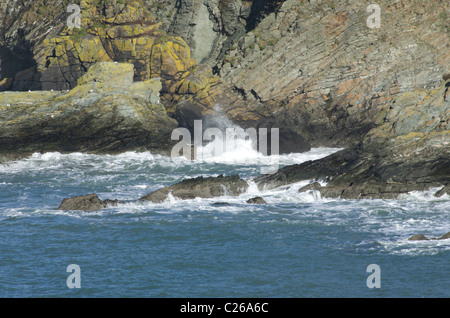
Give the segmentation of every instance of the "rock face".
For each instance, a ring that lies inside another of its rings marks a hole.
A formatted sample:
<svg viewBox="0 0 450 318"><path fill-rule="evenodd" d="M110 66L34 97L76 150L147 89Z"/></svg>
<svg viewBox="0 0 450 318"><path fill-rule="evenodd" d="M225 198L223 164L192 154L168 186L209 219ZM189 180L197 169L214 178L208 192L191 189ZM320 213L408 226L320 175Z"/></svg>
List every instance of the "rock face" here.
<svg viewBox="0 0 450 318"><path fill-rule="evenodd" d="M361 143L354 147L342 151L320 160L282 168L275 175L261 176L255 179L260 189L275 187L304 180L321 179L328 182L327 186L320 188L321 195L325 197L353 199L358 198L397 198L400 194L416 190L425 190L435 187L441 187L450 183L450 158L449 154L450 126L450 102L448 92L449 81L443 82L437 89L422 89L414 93L406 93L397 97L395 101L386 105L376 120L377 126L369 131ZM436 194L441 195L447 191L445 187Z"/></svg>
<svg viewBox="0 0 450 318"><path fill-rule="evenodd" d="M272 123L274 127L288 127L305 138L314 146L328 146L349 147L360 142L367 132L377 125L376 120L383 112L384 108L406 94L435 89L441 85L443 75L450 73L449 37L445 25L449 23L444 2L439 1L431 5L423 5L418 1L400 2L393 4L388 1L378 1L382 16L382 24L379 29L367 27L367 4L361 1L346 2L338 1L306 1L286 0L276 12L270 14L231 48L218 63L217 68L223 81L233 86L246 102L244 107L232 104L225 107L229 116L241 123Z"/></svg>
<svg viewBox="0 0 450 318"><path fill-rule="evenodd" d="M276 175L257 177L258 187L273 187L302 180L323 179L329 183L320 189L322 196L348 198L394 198L404 192L446 186L435 195L448 193L449 177L450 43L448 30L449 18L446 1L377 1L381 11L381 28L371 28L368 23L368 3L360 1L236 0L218 0L80 1L82 29L69 29L66 25L68 1L7 1L0 3L0 90L55 89L78 89L78 79L97 63L114 61L133 65L133 80L141 82L141 86L153 79L161 78L160 100L164 108L152 108L152 114L159 113L163 119L162 124L149 120L154 132L175 124L192 129L193 120L223 114L243 128L280 128L280 152L303 151L320 146L346 147L344 151L318 161L281 169ZM111 131L107 138L96 144L72 125L71 131L63 131L68 140L57 140L51 118L57 118L62 96L48 91L19 98L33 104L36 98L44 99L35 110L23 105L7 111L1 105L4 116L0 144L6 151L13 152L20 148L32 151L24 142L29 138L46 150L65 149L69 151L80 148L78 140L86 144L81 150L102 149L117 150L139 145L131 131L114 147L119 135L114 129L113 121L129 111L123 111L100 128L101 132ZM94 115L86 110L86 115L74 117L77 127L90 123ZM153 134L145 140L152 147L166 143ZM29 111L37 125L22 124ZM17 96L9 95L6 105L17 103ZM135 110L135 100L127 99L125 103ZM90 137L99 130L88 130ZM73 101L75 112L81 108Z"/></svg>
<svg viewBox="0 0 450 318"><path fill-rule="evenodd" d="M111 206L117 205L118 201L112 200L106 200L104 201L100 200L96 194L88 194L90 195L81 196L70 198L64 199L58 209L59 210L68 210L91 211L97 211L105 208L110 205Z"/></svg>
<svg viewBox="0 0 450 318"><path fill-rule="evenodd" d="M152 0L148 2L151 11L159 18L162 23L162 29L172 35L181 36L188 44L191 48L193 57L199 63L207 63L208 65L215 66L219 60L223 58L224 52L235 45L246 33L260 23L269 14L278 10L284 1L262 0Z"/></svg>
<svg viewBox="0 0 450 318"><path fill-rule="evenodd" d="M64 152L115 153L134 150L152 150L163 153L168 152L171 147L170 135L177 126L176 120L169 118L163 105L158 102L161 85L159 78L141 82L133 82L133 64L103 62L94 65L78 81L78 86L67 92L36 91L32 92L0 92L0 151L3 155L20 153L26 156L34 152L57 151Z"/></svg>
<svg viewBox="0 0 450 318"><path fill-rule="evenodd" d="M156 203L162 202L169 198L170 193L174 197L182 200L198 198L210 198L222 196L238 196L248 190L248 183L237 176L225 176L221 175L216 178L212 177L207 178L201 177L191 179L187 179L168 187L163 188L141 198L140 201L150 201Z"/></svg>
<svg viewBox="0 0 450 318"><path fill-rule="evenodd" d="M357 198L365 197L370 198L396 198L398 194L416 190L426 190L433 187L440 187L450 182L450 149L449 145L450 135L450 101L447 91L449 82L448 81L433 89L425 89L419 90L415 93L406 93L399 96L391 103L386 105L376 121L377 126L370 131L362 142L359 158L337 177L330 181L326 187L321 190L322 195L330 197Z"/></svg>
<svg viewBox="0 0 450 318"><path fill-rule="evenodd" d="M266 7L273 7L266 1L257 5L252 1L171 1L126 1L92 1L84 0L80 2L81 28L69 28L66 24L67 16L66 9L69 3L39 0L34 2L26 2L23 7L9 4L16 9L11 12L21 24L19 37L10 26L6 7L0 17L5 35L0 41L0 58L2 65L22 65L0 74L0 90L26 91L30 90L62 90L75 88L78 80L94 63L111 61L134 64L134 81L146 81L153 78L161 78L161 103L165 106L167 114L192 132L193 120L214 116L228 104L241 110L247 103L231 84L225 83L213 72L216 62L197 64L186 41L191 45L197 62L223 57L224 48L230 46L245 34L247 22L255 25L260 20ZM280 153L306 151L310 149L309 142L300 134L289 128L283 127L280 136ZM50 14L54 19L53 23L36 24L31 22L36 18L35 9L43 16ZM250 121L250 126L243 123L244 128L250 127L279 128L271 122L263 122L260 126ZM164 8L176 8L174 18L168 18ZM27 50L17 51L19 41L27 41ZM254 116L247 119L259 119Z"/></svg>
<svg viewBox="0 0 450 318"><path fill-rule="evenodd" d="M22 60L29 59L29 67L16 68L0 74L0 90L26 91L30 90L62 90L75 88L77 81L94 64L100 62L116 62L134 64L134 81L145 81L155 78L162 78L161 98L169 113L176 117L177 105L182 102L191 104L200 109L200 115L208 111L212 112L217 101L215 88L221 80L212 74L211 68L206 66L198 66L190 54L190 48L180 36L170 36L160 29L161 23L157 22L143 1L92 1L84 0L79 4L81 16L81 28L69 28L61 17L54 24L51 28L47 26L52 32L45 33L39 28L28 27L20 30L25 33L27 38L38 32L40 40L27 42L29 47L27 52L19 55ZM39 0L23 7L16 7L18 19L25 19L22 15L27 14L35 8L46 11L47 6L53 4L62 12L66 13L66 7L55 1L49 4ZM11 52L16 44L9 44L7 38L0 42L0 59L5 66L14 63ZM5 33L11 36L10 42L21 40L4 24ZM30 17L30 21L21 21L25 26L32 22Z"/></svg>
<svg viewBox="0 0 450 318"><path fill-rule="evenodd" d="M152 13L158 13L163 2L127 1L96 1L82 0L79 4L81 16L81 28L71 28L66 25L68 3L62 2L38 0L32 3L27 1L23 7L9 3L14 8L11 12L21 24L16 34L11 27L6 6L0 16L1 26L5 33L4 38L0 40L0 59L2 68L8 71L0 73L0 90L26 91L31 90L62 90L71 89L78 85L78 79L86 73L90 67L100 62L111 62L128 63L134 66L133 81L145 81L157 78L161 79L160 100L169 116L175 119L181 126L192 130L193 121L208 116L214 116L223 105L243 103L233 89L213 73L211 66L197 63L191 56L190 46L180 36L167 34L162 28L163 23L156 20ZM50 27L48 23L38 24L32 23L33 19L37 19L34 9L40 12L42 16L53 13L54 21ZM16 48L21 40L27 42L27 50L20 51ZM196 38L204 42L203 36L196 34ZM309 144L302 139L304 145L309 149ZM19 67L8 67L8 65L22 65ZM55 17L57 12L65 13ZM18 36L23 33L23 37Z"/></svg>

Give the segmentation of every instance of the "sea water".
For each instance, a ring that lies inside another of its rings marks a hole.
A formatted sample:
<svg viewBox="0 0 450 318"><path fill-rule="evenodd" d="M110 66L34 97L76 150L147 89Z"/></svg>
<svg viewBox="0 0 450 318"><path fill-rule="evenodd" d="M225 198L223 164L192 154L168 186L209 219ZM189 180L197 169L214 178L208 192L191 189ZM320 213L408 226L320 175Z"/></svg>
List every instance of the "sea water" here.
<svg viewBox="0 0 450 318"><path fill-rule="evenodd" d="M0 297L227 297L307 298L312 297L449 297L450 240L408 241L410 235L423 234L431 238L441 236L450 230L450 199L447 195L437 198L432 195L436 190L409 193L396 200L358 200L324 199L316 190L298 194L298 189L309 181L260 192L251 180L259 175L261 166L272 162L274 158L262 157L246 147L238 151L191 161L184 158L172 158L148 153L129 152L118 155L65 154L53 153L36 154L23 160L0 165ZM221 175L238 175L249 182L249 190L240 196L208 199L178 200L172 197L163 203L135 202L142 196L186 178ZM102 199L117 199L125 201L117 206L93 212L57 210L63 198L95 193ZM339 149L318 148L302 154L279 155L276 160L281 167L327 156ZM80 288L69 288L67 268L72 264L78 265ZM262 196L268 204L262 205L246 204L247 199ZM379 269L376 273L369 270L374 264ZM377 286L370 285L372 278L377 280Z"/></svg>

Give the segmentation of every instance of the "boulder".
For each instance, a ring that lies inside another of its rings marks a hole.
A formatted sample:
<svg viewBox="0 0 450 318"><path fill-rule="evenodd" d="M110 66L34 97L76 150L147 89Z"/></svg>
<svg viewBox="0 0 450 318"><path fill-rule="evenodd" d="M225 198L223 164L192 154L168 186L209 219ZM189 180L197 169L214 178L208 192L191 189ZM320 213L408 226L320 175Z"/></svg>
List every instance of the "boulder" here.
<svg viewBox="0 0 450 318"><path fill-rule="evenodd" d="M445 193L446 194L450 196L450 184L445 185L442 189L441 189L434 194L434 196L438 197L442 197Z"/></svg>
<svg viewBox="0 0 450 318"><path fill-rule="evenodd" d="M256 197L252 198L246 201L247 203L252 204L266 204L267 202L261 197Z"/></svg>
<svg viewBox="0 0 450 318"><path fill-rule="evenodd" d="M415 241L427 240L429 239L425 236L421 234L416 234L418 235L414 235L409 238L408 239L408 240Z"/></svg>
<svg viewBox="0 0 450 318"><path fill-rule="evenodd" d="M409 240L416 240L414 241L421 240L439 240L450 239L450 232L448 232L442 236L438 238L432 238L430 239L421 234L416 234L407 239Z"/></svg>
<svg viewBox="0 0 450 318"><path fill-rule="evenodd" d="M104 208L108 205L104 201L100 200L96 194L88 194L88 195L69 198L64 199L58 209L59 210L71 210L92 211L96 211Z"/></svg>
<svg viewBox="0 0 450 318"><path fill-rule="evenodd" d="M217 177L207 177L209 178L200 177L184 180L171 186L163 188L140 198L141 201L150 201L156 203L165 201L169 196L170 193L173 197L184 200L198 198L210 198L224 196L238 196L246 192L248 188L248 183L237 176L225 176L221 175Z"/></svg>

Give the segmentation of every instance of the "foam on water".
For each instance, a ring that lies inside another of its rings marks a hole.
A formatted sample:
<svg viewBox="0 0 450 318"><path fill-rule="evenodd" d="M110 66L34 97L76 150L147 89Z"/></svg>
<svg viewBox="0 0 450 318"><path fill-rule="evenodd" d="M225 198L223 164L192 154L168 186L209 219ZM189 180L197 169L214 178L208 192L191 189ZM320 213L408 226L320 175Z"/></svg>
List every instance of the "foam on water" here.
<svg viewBox="0 0 450 318"><path fill-rule="evenodd" d="M173 158L159 155L155 155L149 152L128 152L117 155L99 155L78 153L62 154L58 152L44 153L36 153L29 157L21 160L0 164L0 173L14 173L26 171L55 170L70 167L75 168L80 165L84 168L99 169L106 169L109 171L120 171L132 165L143 165L147 167L159 166L162 168L177 168L189 166L200 166L205 163L212 164L239 165L246 165L250 166L259 165L270 165L278 161L281 166L300 163L310 160L315 160L329 155L342 149L338 148L317 148L305 153L280 155L274 156L264 156L252 148L248 141L244 141L240 140L237 148L216 155L209 150L199 149L203 156L201 160L189 160L183 157L177 157Z"/></svg>
<svg viewBox="0 0 450 318"><path fill-rule="evenodd" d="M448 194L438 198L433 195L439 188L422 191L413 191L397 200L347 200L322 198L319 191L307 191L299 194L298 189L313 180L308 180L269 190L259 190L252 179L260 174L260 168L277 162L280 167L322 158L340 150L336 148L316 148L306 153L265 156L256 151L248 140L238 139L236 148L217 154L211 151L212 144L199 150L202 155L201 160L189 160L183 157L172 158L145 152L128 152L118 155L98 155L78 153L64 154L54 152L41 154L37 153L25 159L0 165L0 188L11 193L0 198L0 221L37 216L61 216L73 218L106 218L110 216L130 214L139 217L153 217L152 214L189 214L194 213L212 214L216 217L249 213L255 213L254 222L283 222L287 224L319 224L326 227L340 226L372 234L374 240L355 242L363 248L377 248L386 253L400 255L433 255L450 249L450 240L417 242L407 241L408 237L415 234L423 234L430 238L441 236L450 230L450 202ZM201 176L217 176L238 174L249 183L247 192L239 196L225 196L207 199L180 200L172 197L162 203L138 202L139 197L183 179ZM95 212L58 211L57 206L65 196L86 194L96 192L102 200L107 198L130 201ZM245 202L256 195L264 198L266 205L252 205ZM53 206L45 201L47 194L59 196ZM14 195L16 206L10 202ZM39 197L37 205L33 196ZM32 191L43 191L37 194ZM216 204L224 202L228 205Z"/></svg>

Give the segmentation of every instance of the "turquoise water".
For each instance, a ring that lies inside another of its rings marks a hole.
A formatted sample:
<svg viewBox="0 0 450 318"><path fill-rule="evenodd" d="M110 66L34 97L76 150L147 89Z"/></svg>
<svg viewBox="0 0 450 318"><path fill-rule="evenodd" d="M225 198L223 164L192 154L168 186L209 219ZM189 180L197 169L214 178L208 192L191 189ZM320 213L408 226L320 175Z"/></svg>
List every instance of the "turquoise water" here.
<svg viewBox="0 0 450 318"><path fill-rule="evenodd" d="M242 159L224 157L198 162L170 158L144 153L127 153L116 156L100 156L75 153L64 155L58 153L36 154L29 158L0 167L0 297L275 297L292 298L315 297L449 297L450 240L408 241L409 236L420 233L430 237L439 237L450 230L450 197L434 198L432 192L412 193L397 200L366 200L356 201L323 199L317 192L297 193L307 181L279 189L259 192L251 181L249 191L241 196L181 201L173 199L160 204L132 202L139 197L188 177L238 174L248 180L259 174L260 164L254 164L254 157L242 152ZM102 200L107 198L125 200L124 204L95 212L57 211L63 198L96 192ZM322 157L337 149L314 149L309 153L278 157L281 166ZM66 281L70 274L66 270L69 264L79 264L81 288L68 289ZM380 266L380 288L369 288L366 280L372 274L366 271L370 263ZM267 201L267 205L248 205L246 199L260 195ZM228 202L230 205L216 205L215 202Z"/></svg>

